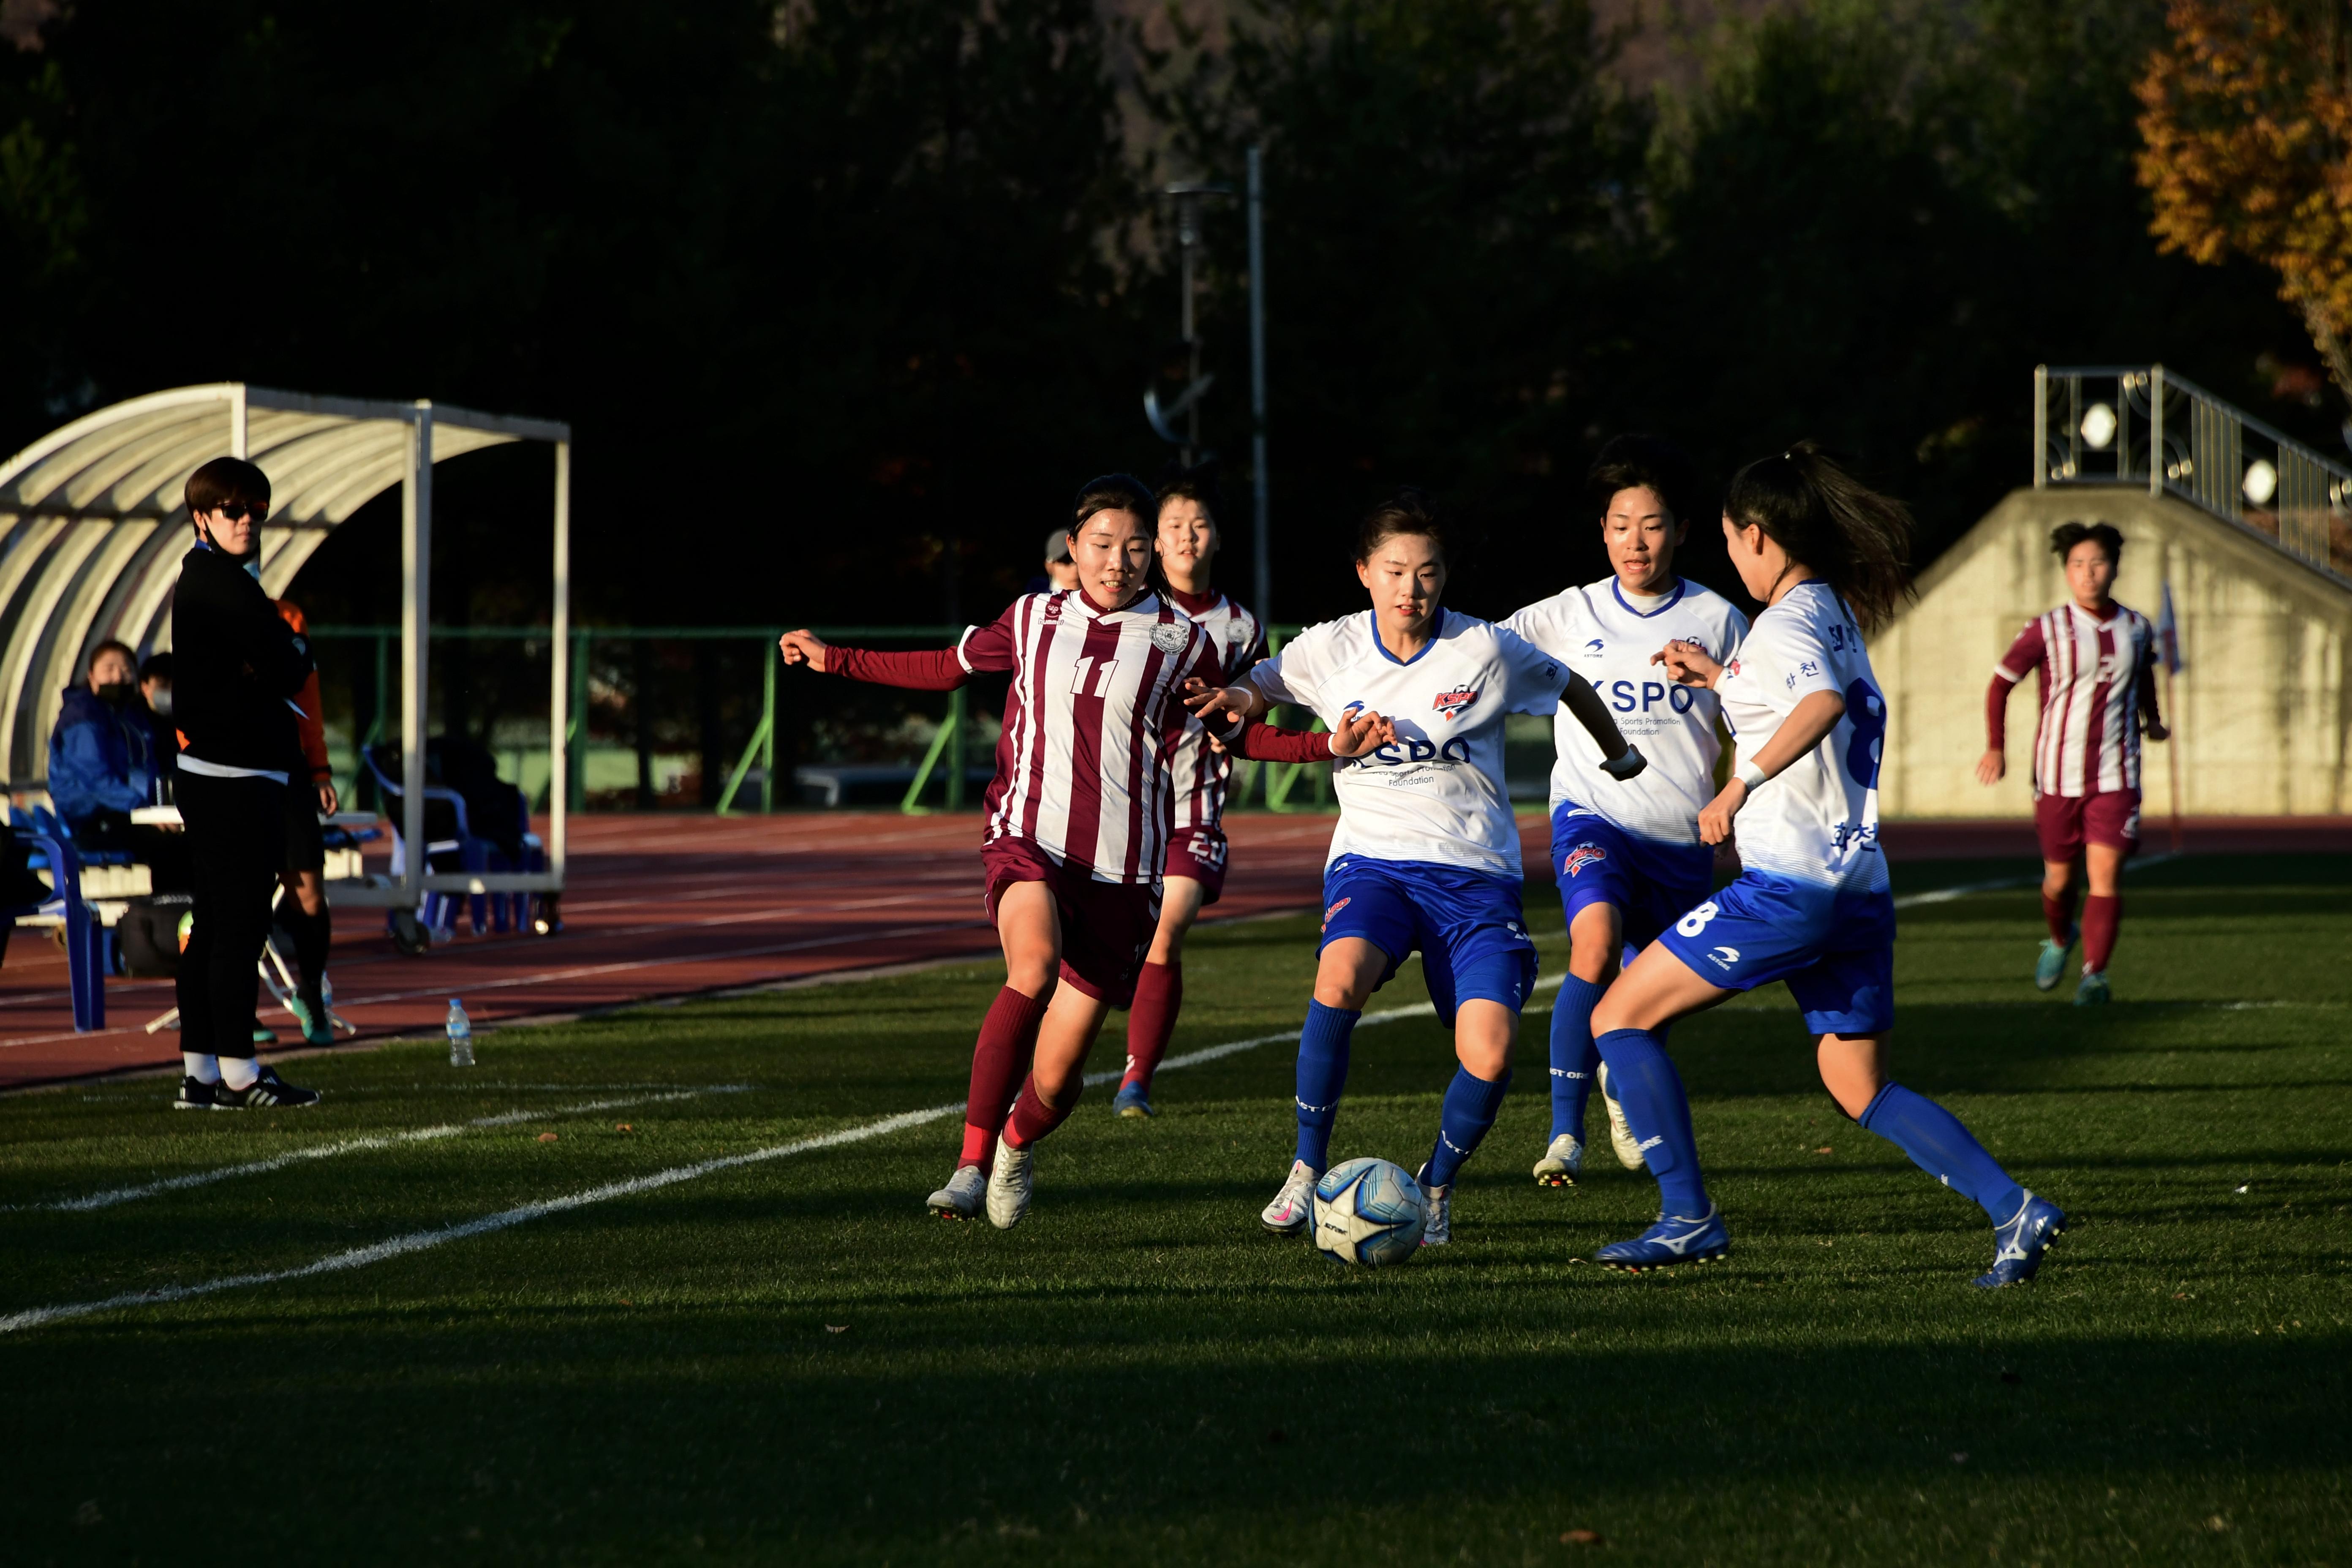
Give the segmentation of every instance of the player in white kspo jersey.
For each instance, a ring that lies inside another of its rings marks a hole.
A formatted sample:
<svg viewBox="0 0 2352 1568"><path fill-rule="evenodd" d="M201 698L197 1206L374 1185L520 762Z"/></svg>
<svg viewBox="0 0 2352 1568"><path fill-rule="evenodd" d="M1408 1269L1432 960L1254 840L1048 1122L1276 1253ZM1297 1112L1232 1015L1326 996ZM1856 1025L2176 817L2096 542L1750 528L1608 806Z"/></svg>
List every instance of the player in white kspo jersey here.
<svg viewBox="0 0 2352 1568"><path fill-rule="evenodd" d="M1243 683L1190 700L1202 715L1229 710L1252 718L1278 701L1305 705L1334 729L1366 709L1386 715L1395 738L1367 754L1335 764L1334 787L1341 808L1327 866L1318 972L1297 1059L1297 1158L1262 1223L1280 1234L1306 1228L1346 1074L1349 1037L1366 1001L1416 948L1440 1022L1454 1030L1459 1068L1444 1099L1439 1134L1420 1176L1430 1203L1424 1245L1450 1240L1450 1188L1456 1172L1493 1123L1509 1080L1508 1061L1519 1012L1536 980L1536 952L1522 921L1519 837L1503 778L1504 719L1511 712L1549 714L1565 696L1607 754L1618 777L1631 777L1643 764L1590 688L1558 660L1491 624L1445 611L1439 603L1446 575L1442 529L1418 491L1404 491L1372 511L1359 536L1358 573L1373 600L1369 613L1308 628L1252 670ZM1253 735L1244 730L1239 742L1254 756Z"/></svg>
<svg viewBox="0 0 2352 1568"><path fill-rule="evenodd" d="M1150 1097L1155 1072L1165 1053L1182 1004L1182 942L1202 910L1221 898L1229 851L1222 817L1233 758L1212 744L1201 721L1192 720L1170 753L1174 816L1166 851L1160 911L1151 944L1139 971L1129 1016L1126 1070L1112 1104L1122 1118L1149 1118L1155 1114ZM1215 684L1229 683L1264 655L1265 639L1258 617L1212 586L1212 569L1223 542L1216 514L1223 505L1212 469L1203 465L1169 479L1160 490L1156 550L1170 597L1208 637L1216 663Z"/></svg>
<svg viewBox="0 0 2352 1568"><path fill-rule="evenodd" d="M1899 1145L1921 1168L1981 1205L1996 1227L1996 1262L1975 1284L1988 1289L2029 1280L2066 1220L2057 1206L2021 1187L1949 1111L1887 1079L1895 916L1879 843L1875 788L1887 713L1864 645L1864 629L1883 624L1907 594L1908 512L1897 502L1873 493L1809 441L1741 469L1727 493L1724 528L1733 562L1749 593L1765 605L1737 657L1723 664L1688 643L1671 644L1658 658L1675 680L1716 690L1740 750L1735 775L1698 817L1703 838L1725 840L1738 816L1741 878L1691 910L1623 972L1596 1008L1592 1026L1625 1114L1661 1186L1662 1214L1643 1236L1601 1247L1596 1260L1633 1272L1724 1256L1728 1230L1704 1189L1683 1084L1659 1042L1665 1025L1756 986L1784 979L1814 1035L1824 1087L1857 1124Z"/></svg>
<svg viewBox="0 0 2352 1568"><path fill-rule="evenodd" d="M1722 661L1734 657L1748 624L1722 596L1676 575L1673 561L1688 531L1690 468L1679 452L1654 437L1632 435L1604 446L1587 479L1588 496L1598 513L1612 575L1532 604L1500 623L1590 680L1650 765L1638 779L1620 784L1603 773L1603 759L1584 728L1563 711L1555 718L1557 760L1550 777L1551 867L1566 915L1571 952L1550 1025L1551 1137L1533 1173L1540 1185L1570 1185L1580 1170L1588 1100L1601 1063L1591 1030L1591 1013L1627 952L1645 947L1711 889L1715 852L1699 838L1697 815L1716 793L1720 700L1713 691L1668 680L1654 659L1666 642L1687 642ZM1613 1097L1607 1100L1617 1156L1627 1168L1640 1168L1643 1159Z"/></svg>

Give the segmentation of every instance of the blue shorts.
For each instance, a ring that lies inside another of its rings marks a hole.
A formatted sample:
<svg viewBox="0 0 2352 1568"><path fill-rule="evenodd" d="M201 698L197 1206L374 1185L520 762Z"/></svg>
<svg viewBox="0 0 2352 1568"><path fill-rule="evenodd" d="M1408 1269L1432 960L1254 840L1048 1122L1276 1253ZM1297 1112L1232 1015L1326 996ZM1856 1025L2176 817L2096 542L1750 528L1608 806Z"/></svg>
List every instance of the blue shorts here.
<svg viewBox="0 0 2352 1568"><path fill-rule="evenodd" d="M1654 941L1685 911L1706 900L1713 885L1714 849L1709 846L1664 843L1642 838L1569 802L1561 802L1552 814L1551 864L1568 921L1571 923L1586 906L1605 901L1620 910L1627 948L1634 952Z"/></svg>
<svg viewBox="0 0 2352 1568"><path fill-rule="evenodd" d="M1896 927L1889 891L1845 891L1751 870L1685 913L1660 939L1692 971L1718 986L1742 991L1784 980L1813 1034L1875 1034L1892 1027L1893 944Z"/></svg>
<svg viewBox="0 0 2352 1568"><path fill-rule="evenodd" d="M1404 957L1417 949L1423 954L1424 979L1441 1024L1452 1027L1459 1001L1490 999L1518 1013L1533 989L1538 973L1536 951L1524 925L1518 882L1453 866L1345 857L1327 867L1324 888L1326 908L1320 946L1345 936L1369 941L1389 957L1380 982L1384 986Z"/></svg>

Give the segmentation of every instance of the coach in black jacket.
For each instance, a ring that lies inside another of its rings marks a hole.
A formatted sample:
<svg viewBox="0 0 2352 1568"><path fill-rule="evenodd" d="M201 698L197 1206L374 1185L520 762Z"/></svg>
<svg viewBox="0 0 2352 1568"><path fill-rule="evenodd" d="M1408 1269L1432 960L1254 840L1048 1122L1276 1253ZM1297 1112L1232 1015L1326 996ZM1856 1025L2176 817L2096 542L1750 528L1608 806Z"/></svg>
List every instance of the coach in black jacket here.
<svg viewBox="0 0 2352 1568"><path fill-rule="evenodd" d="M313 1104L320 1096L289 1084L254 1060L256 971L268 938L273 892L285 843L285 795L289 774L304 771L292 702L313 668L308 646L280 617L257 579L260 525L269 507L269 481L257 467L226 457L199 467L184 490L197 542L184 559L173 601L174 720L186 742L177 763L175 799L184 820L191 866L194 922L176 975L185 1075L177 1104L180 1109L236 1110Z"/></svg>

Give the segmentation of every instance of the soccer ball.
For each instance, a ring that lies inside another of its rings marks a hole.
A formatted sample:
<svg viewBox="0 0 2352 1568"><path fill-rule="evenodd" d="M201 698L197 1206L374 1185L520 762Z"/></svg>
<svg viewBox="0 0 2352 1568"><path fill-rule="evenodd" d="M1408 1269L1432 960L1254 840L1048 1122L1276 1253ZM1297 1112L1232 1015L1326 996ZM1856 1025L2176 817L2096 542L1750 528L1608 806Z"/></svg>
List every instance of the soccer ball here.
<svg viewBox="0 0 2352 1568"><path fill-rule="evenodd" d="M1361 1158L1342 1163L1325 1173L1317 1184L1312 1205L1314 1244L1321 1251L1341 1261L1378 1267L1406 1261L1417 1253L1426 1220L1426 1200L1418 1181L1402 1168L1383 1159Z"/></svg>

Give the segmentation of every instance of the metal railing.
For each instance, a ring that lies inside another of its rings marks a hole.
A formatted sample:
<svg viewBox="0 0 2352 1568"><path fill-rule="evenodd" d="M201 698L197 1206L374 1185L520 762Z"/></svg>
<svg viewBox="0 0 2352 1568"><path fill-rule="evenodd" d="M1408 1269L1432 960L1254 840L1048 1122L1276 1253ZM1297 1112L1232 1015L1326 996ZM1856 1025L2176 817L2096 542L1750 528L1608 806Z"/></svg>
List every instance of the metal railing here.
<svg viewBox="0 0 2352 1568"><path fill-rule="evenodd" d="M779 742L796 732L779 688L793 678L782 672L776 644L782 627L581 626L575 623L571 631L571 718L564 746L570 764L568 809L585 811L591 654L598 643L751 641L763 646L759 717L716 798L716 814L729 816L748 808L767 814L797 798L799 780L778 777ZM923 815L935 808L923 803L937 783L944 808L956 811L968 804L968 769L992 761L973 746L975 727L966 689L948 692L945 713L898 804L907 815ZM1236 806L1255 803L1275 813L1325 809L1330 801L1328 769L1318 764L1239 763L1228 802ZM383 626L313 626L314 640L373 644L373 719L352 741L352 774L362 774L356 752L383 739L391 702L391 651L399 629ZM952 644L963 628L950 626L816 626L825 640L854 645L911 641L937 646ZM553 634L548 626L434 627L432 636L443 646L466 639L546 646ZM1272 718L1280 722L1324 728L1313 716L1285 709ZM1276 651L1300 628L1288 626L1269 630L1269 651Z"/></svg>
<svg viewBox="0 0 2352 1568"><path fill-rule="evenodd" d="M2158 364L2147 366L2037 367L2034 374L2035 489L2079 485L2145 485L2150 496L2171 494L2252 533L2305 563L2352 587L2352 468L2316 452Z"/></svg>

